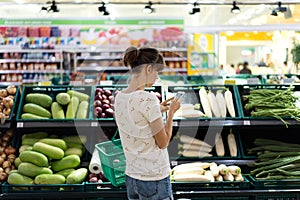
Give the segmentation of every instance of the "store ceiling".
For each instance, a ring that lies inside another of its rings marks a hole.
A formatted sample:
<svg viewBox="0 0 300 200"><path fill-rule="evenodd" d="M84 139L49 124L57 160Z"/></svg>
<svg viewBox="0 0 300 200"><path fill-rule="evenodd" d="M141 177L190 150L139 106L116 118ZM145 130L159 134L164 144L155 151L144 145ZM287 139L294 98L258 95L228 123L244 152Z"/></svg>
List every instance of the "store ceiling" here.
<svg viewBox="0 0 300 200"><path fill-rule="evenodd" d="M243 25L247 26L252 25L256 25L294 23L300 23L300 0L282 0L282 5L291 8L293 18L287 18L282 14L276 17L270 15L272 11L278 5L278 0L246 0L236 1L241 10L241 14L234 14L230 12L233 0L205 0L207 1L198 0L199 5L201 12L191 16L189 13L195 0L152 0L155 12L151 14L143 14L142 9L150 0L110 0L106 7L110 13L109 18L137 18L152 17L184 18L186 26L219 26L223 25L227 26L231 25L238 26ZM47 1L39 0L5 0L0 2L0 18L59 18L98 18L104 17L99 13L98 8L101 4L102 0L56 0L60 13L49 13L43 17L40 12L42 6L50 6L52 0Z"/></svg>

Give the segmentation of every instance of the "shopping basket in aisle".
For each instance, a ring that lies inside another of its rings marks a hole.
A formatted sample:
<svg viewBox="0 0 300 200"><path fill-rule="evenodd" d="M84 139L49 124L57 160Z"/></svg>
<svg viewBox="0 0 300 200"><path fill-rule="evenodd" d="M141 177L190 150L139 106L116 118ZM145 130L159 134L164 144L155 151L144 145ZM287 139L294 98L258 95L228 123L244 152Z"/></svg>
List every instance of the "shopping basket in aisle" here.
<svg viewBox="0 0 300 200"><path fill-rule="evenodd" d="M125 185L125 173L126 161L122 146L121 141L120 139L115 139L116 134L117 136L117 130L116 132L112 139L109 141L104 142L96 144L95 146L98 152L100 160L104 175L111 183L114 186L120 186Z"/></svg>

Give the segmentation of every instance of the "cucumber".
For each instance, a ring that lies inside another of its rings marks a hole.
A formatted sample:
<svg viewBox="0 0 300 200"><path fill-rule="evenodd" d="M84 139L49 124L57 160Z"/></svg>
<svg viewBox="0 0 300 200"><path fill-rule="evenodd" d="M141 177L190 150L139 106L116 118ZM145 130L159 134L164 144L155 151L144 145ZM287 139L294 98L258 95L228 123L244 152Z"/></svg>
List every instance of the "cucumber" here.
<svg viewBox="0 0 300 200"><path fill-rule="evenodd" d="M85 150L82 148L84 148L82 143L73 143L67 142L67 147L69 148L73 147L83 149L81 150Z"/></svg>
<svg viewBox="0 0 300 200"><path fill-rule="evenodd" d="M34 103L39 105L45 108L49 108L50 107L52 103L52 99L49 95L40 93L29 93L31 94L27 94L25 98L26 102L30 103Z"/></svg>
<svg viewBox="0 0 300 200"><path fill-rule="evenodd" d="M20 154L22 152L30 149L30 146L32 149L32 146L30 145L22 145L21 147L20 145L19 152Z"/></svg>
<svg viewBox="0 0 300 200"><path fill-rule="evenodd" d="M12 170L8 173L10 174L14 173L18 173L18 170L16 169Z"/></svg>
<svg viewBox="0 0 300 200"><path fill-rule="evenodd" d="M65 169L60 171L55 174L58 174L63 175L65 178L74 171L76 170L73 168L69 168L71 169Z"/></svg>
<svg viewBox="0 0 300 200"><path fill-rule="evenodd" d="M10 184L33 184L33 179L29 177L23 175L17 172L13 173L12 173L8 175L7 183L8 182Z"/></svg>
<svg viewBox="0 0 300 200"><path fill-rule="evenodd" d="M33 103L26 103L23 107L23 111L24 113L28 113L36 115L43 117L49 118L51 117L51 113L48 110L41 106Z"/></svg>
<svg viewBox="0 0 300 200"><path fill-rule="evenodd" d="M40 167L47 167L49 165L48 160L48 159L44 154L34 151L24 151L20 153L19 157L22 163L23 162L29 162L36 165Z"/></svg>
<svg viewBox="0 0 300 200"><path fill-rule="evenodd" d="M53 174L52 170L46 167L40 167L34 164L27 162L22 162L18 167L18 172L23 175L30 177L36 177L37 175L44 174Z"/></svg>
<svg viewBox="0 0 300 200"><path fill-rule="evenodd" d="M34 180L34 183L37 184L64 184L66 179L65 178L65 177L59 174L41 174L37 176L36 176Z"/></svg>
<svg viewBox="0 0 300 200"><path fill-rule="evenodd" d="M72 155L79 155L77 156L81 157L83 153L82 148L71 147L69 148L65 151L65 156Z"/></svg>
<svg viewBox="0 0 300 200"><path fill-rule="evenodd" d="M89 105L88 101L81 101L78 107L77 113L76 114L76 118L79 119L86 119L88 114Z"/></svg>
<svg viewBox="0 0 300 200"><path fill-rule="evenodd" d="M62 139L54 138L45 138L38 141L49 145L51 145L57 147L58 147L63 150L65 151L67 148L66 142Z"/></svg>
<svg viewBox="0 0 300 200"><path fill-rule="evenodd" d="M70 118L74 119L75 118L79 103L79 99L76 97L72 97L69 104L68 103L66 114L66 118Z"/></svg>
<svg viewBox="0 0 300 200"><path fill-rule="evenodd" d="M26 145L33 146L34 144L35 143L39 141L41 139L35 138L26 138L22 140L22 145Z"/></svg>
<svg viewBox="0 0 300 200"><path fill-rule="evenodd" d="M69 94L72 99L72 97L76 97L80 100L78 101L88 101L90 98L90 96L84 93L78 91L72 90L68 90L67 93Z"/></svg>
<svg viewBox="0 0 300 200"><path fill-rule="evenodd" d="M82 135L74 135L70 136L67 136L63 137L63 141L64 139L67 144L71 143L78 144L85 144L87 141L87 137Z"/></svg>
<svg viewBox="0 0 300 200"><path fill-rule="evenodd" d="M39 116L34 114L28 113L24 113L21 115L21 119L48 119L50 118Z"/></svg>
<svg viewBox="0 0 300 200"><path fill-rule="evenodd" d="M53 171L57 172L65 169L74 168L78 167L80 164L80 157L77 155L70 155L65 157L60 160L52 162L51 167Z"/></svg>
<svg viewBox="0 0 300 200"><path fill-rule="evenodd" d="M21 163L22 162L20 158L18 157L14 160L14 164L17 169L18 167Z"/></svg>
<svg viewBox="0 0 300 200"><path fill-rule="evenodd" d="M61 105L67 105L70 101L70 95L68 93L60 92L62 93L58 93L56 96L56 101Z"/></svg>
<svg viewBox="0 0 300 200"><path fill-rule="evenodd" d="M47 144L40 142L36 142L33 146L33 150L44 154L50 158L53 159L62 159L64 156L64 151L61 149L57 147Z"/></svg>
<svg viewBox="0 0 300 200"><path fill-rule="evenodd" d="M22 140L26 138L35 138L40 139L48 137L48 133L41 131L38 132L30 133L22 135Z"/></svg>
<svg viewBox="0 0 300 200"><path fill-rule="evenodd" d="M88 172L89 171L85 168L80 168L76 170L71 173L71 174L67 176L66 181L67 184L79 184L83 182L87 176Z"/></svg>
<svg viewBox="0 0 300 200"><path fill-rule="evenodd" d="M54 119L65 119L65 115L64 111L62 107L59 103L55 102L53 102L51 106L51 111L53 120Z"/></svg>

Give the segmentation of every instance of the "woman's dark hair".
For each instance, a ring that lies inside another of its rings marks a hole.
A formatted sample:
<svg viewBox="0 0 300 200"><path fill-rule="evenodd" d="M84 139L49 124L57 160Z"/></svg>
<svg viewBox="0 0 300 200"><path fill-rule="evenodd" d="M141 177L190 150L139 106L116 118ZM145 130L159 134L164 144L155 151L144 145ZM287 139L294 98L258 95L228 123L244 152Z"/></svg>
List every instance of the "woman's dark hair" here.
<svg viewBox="0 0 300 200"><path fill-rule="evenodd" d="M131 46L125 50L123 61L125 66L130 66L133 73L134 72L138 72L142 69L138 66L147 65L151 65L158 71L162 71L165 65L165 62L163 57L157 49L149 47L142 47L138 49L137 47Z"/></svg>

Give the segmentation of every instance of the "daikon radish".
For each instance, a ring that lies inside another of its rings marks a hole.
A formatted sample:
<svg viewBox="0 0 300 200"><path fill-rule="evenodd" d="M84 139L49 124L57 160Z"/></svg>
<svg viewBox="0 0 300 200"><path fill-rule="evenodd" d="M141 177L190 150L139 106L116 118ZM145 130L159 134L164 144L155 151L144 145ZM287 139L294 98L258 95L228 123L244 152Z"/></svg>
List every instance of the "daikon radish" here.
<svg viewBox="0 0 300 200"><path fill-rule="evenodd" d="M181 168L176 170L172 170L172 174L174 175L185 174L199 174L203 175L205 171L202 167L197 166L197 167Z"/></svg>
<svg viewBox="0 0 300 200"><path fill-rule="evenodd" d="M214 176L213 176L211 171L208 170L204 172L204 175L211 180L210 181L210 182L214 182L215 180Z"/></svg>
<svg viewBox="0 0 300 200"><path fill-rule="evenodd" d="M223 181L223 177L220 173L219 175L215 177L215 181L218 181L219 182Z"/></svg>
<svg viewBox="0 0 300 200"><path fill-rule="evenodd" d="M237 155L237 145L234 134L233 135L232 130L231 128L230 132L227 137L227 140L230 154L232 157L236 157Z"/></svg>
<svg viewBox="0 0 300 200"><path fill-rule="evenodd" d="M210 178L204 175L194 174L180 174L178 175L171 175L171 181L178 182L209 182L210 180Z"/></svg>
<svg viewBox="0 0 300 200"><path fill-rule="evenodd" d="M196 110L182 110L181 114L180 111L177 116L179 116L185 118L199 118L205 116L204 113L200 112L202 111Z"/></svg>
<svg viewBox="0 0 300 200"><path fill-rule="evenodd" d="M210 163L206 162L189 162L191 163L186 163L180 164L172 168L174 169L171 170L188 169L186 168L200 167L204 169L207 169L210 165Z"/></svg>
<svg viewBox="0 0 300 200"><path fill-rule="evenodd" d="M226 102L226 106L229 113L231 117L235 117L236 115L233 101L233 97L231 92L230 90L226 90L224 94L224 97Z"/></svg>
<svg viewBox="0 0 300 200"><path fill-rule="evenodd" d="M218 90L216 94L216 97L219 108L220 113L221 117L225 118L227 113L226 102L223 94L221 90Z"/></svg>
<svg viewBox="0 0 300 200"><path fill-rule="evenodd" d="M199 145L208 147L212 148L212 146L207 143L203 141L192 137L187 135L182 135L180 136L180 140L182 143L186 143L195 145Z"/></svg>
<svg viewBox="0 0 300 200"><path fill-rule="evenodd" d="M234 176L229 172L227 172L224 176L223 174L223 179L226 181L234 181Z"/></svg>
<svg viewBox="0 0 300 200"><path fill-rule="evenodd" d="M207 94L210 106L212 112L215 117L221 117L221 115L219 109L219 105L218 105L216 97L214 93L210 91L209 90L208 94Z"/></svg>
<svg viewBox="0 0 300 200"><path fill-rule="evenodd" d="M239 175L235 175L234 178L235 181L244 181L244 179L242 175L243 174L237 174Z"/></svg>
<svg viewBox="0 0 300 200"><path fill-rule="evenodd" d="M225 175L228 171L227 166L224 164L220 164L219 166L218 164L219 172L221 175Z"/></svg>
<svg viewBox="0 0 300 200"><path fill-rule="evenodd" d="M218 165L214 162L213 161L210 165L210 171L211 171L213 176L216 177L219 175L219 170Z"/></svg>
<svg viewBox="0 0 300 200"><path fill-rule="evenodd" d="M212 150L212 148L210 147L205 146L201 145L197 145L185 143L181 144L178 144L178 148L180 149L187 150L195 150L205 152L211 152Z"/></svg>
<svg viewBox="0 0 300 200"><path fill-rule="evenodd" d="M215 148L217 156L224 156L225 154L224 144L223 141L221 133L216 133L215 140Z"/></svg>
<svg viewBox="0 0 300 200"><path fill-rule="evenodd" d="M183 151L179 151L178 154L183 156L186 157L212 157L212 154L211 154L207 152L198 151L194 150L185 150Z"/></svg>
<svg viewBox="0 0 300 200"><path fill-rule="evenodd" d="M199 94L200 102L202 106L204 112L206 116L211 118L212 116L212 114L209 102L207 93L204 87L201 87L199 90Z"/></svg>
<svg viewBox="0 0 300 200"><path fill-rule="evenodd" d="M227 166L228 171L233 175L236 175L241 174L241 168L239 166L231 165L229 166Z"/></svg>

